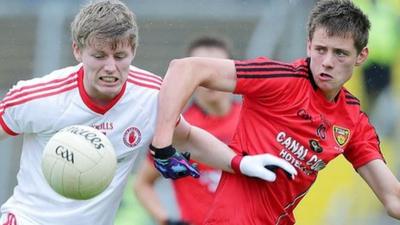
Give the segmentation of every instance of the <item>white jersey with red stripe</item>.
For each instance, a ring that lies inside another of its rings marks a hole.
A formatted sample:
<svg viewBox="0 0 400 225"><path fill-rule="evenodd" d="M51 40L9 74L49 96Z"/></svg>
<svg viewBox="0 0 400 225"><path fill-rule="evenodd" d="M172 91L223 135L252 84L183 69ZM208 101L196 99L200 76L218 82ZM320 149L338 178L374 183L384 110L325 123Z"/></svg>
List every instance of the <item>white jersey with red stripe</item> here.
<svg viewBox="0 0 400 225"><path fill-rule="evenodd" d="M78 224L87 225L108 225L112 224L122 196L123 190L135 160L140 152L147 150L154 132L157 109L157 98L162 80L156 75L133 66L130 67L130 74L120 94L106 106L100 106L91 101L84 89L82 80L84 75L82 64L61 69L43 77L20 82L12 88L0 103L0 125L10 135L23 135L23 144L19 171L17 177L18 183L14 190L12 197L0 208L2 213L10 212L22 217L41 225L51 224L64 225ZM64 127L75 124L88 125L96 128L105 133L114 146L118 161L116 175L107 189L99 195L89 200L79 201L68 199L54 192L47 183L41 171L41 159L43 148L51 136Z"/></svg>

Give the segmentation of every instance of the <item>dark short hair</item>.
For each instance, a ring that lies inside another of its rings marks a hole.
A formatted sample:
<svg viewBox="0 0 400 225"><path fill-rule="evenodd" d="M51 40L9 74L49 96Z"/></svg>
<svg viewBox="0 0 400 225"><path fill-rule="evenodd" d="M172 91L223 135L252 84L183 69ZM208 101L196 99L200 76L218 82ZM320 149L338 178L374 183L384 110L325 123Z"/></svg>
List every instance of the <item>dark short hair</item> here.
<svg viewBox="0 0 400 225"><path fill-rule="evenodd" d="M227 52L228 57L231 57L231 53L229 49L227 41L221 38L207 36L203 36L192 41L189 45L186 52L187 55L191 55L189 54L195 49L199 47L210 47L219 48Z"/></svg>
<svg viewBox="0 0 400 225"><path fill-rule="evenodd" d="M312 40L316 28L321 27L325 28L329 36L341 36L346 37L350 35L353 36L355 47L359 53L362 49L367 46L370 27L370 22L368 18L359 7L355 6L351 0L319 0L313 8L309 16L308 29L308 36L309 40Z"/></svg>

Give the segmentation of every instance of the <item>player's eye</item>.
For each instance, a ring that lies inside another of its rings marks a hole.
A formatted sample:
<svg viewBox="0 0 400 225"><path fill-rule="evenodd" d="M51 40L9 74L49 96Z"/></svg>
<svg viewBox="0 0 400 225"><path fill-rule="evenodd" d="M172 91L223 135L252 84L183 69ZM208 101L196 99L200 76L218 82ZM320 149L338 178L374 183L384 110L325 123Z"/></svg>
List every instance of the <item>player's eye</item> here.
<svg viewBox="0 0 400 225"><path fill-rule="evenodd" d="M340 50L336 50L336 52L335 52L338 57L344 57L348 55L347 52Z"/></svg>
<svg viewBox="0 0 400 225"><path fill-rule="evenodd" d="M326 49L321 47L317 47L314 49L318 52L316 53L323 54L326 52Z"/></svg>
<svg viewBox="0 0 400 225"><path fill-rule="evenodd" d="M102 54L93 54L92 56L97 59L103 59L105 56Z"/></svg>
<svg viewBox="0 0 400 225"><path fill-rule="evenodd" d="M119 53L121 54L117 54L114 56L115 58L120 60L125 58L128 56L124 53Z"/></svg>

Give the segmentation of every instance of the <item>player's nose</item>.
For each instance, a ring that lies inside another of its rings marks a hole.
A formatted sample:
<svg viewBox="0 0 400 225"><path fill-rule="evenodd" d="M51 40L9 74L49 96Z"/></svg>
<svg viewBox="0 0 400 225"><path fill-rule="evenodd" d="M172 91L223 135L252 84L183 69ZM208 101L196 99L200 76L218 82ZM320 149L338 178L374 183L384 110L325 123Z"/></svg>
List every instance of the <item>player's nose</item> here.
<svg viewBox="0 0 400 225"><path fill-rule="evenodd" d="M110 74L114 72L115 70L116 72L116 62L114 58L110 57L109 58L108 57L106 61L105 59L104 70L109 74Z"/></svg>

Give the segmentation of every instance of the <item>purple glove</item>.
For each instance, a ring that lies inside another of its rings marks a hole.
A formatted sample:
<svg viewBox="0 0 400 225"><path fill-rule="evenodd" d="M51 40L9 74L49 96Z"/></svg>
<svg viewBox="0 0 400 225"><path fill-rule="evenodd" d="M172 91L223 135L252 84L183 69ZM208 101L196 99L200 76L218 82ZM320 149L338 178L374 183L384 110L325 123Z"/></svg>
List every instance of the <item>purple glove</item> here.
<svg viewBox="0 0 400 225"><path fill-rule="evenodd" d="M195 164L190 164L189 160L191 154L186 152L182 154L176 151L176 150L172 145L162 148L157 148L150 144L149 148L150 148L152 154L154 159L154 165L157 170L166 178L177 179L182 177L189 176L189 175L193 177L197 178L201 175L197 169Z"/></svg>

